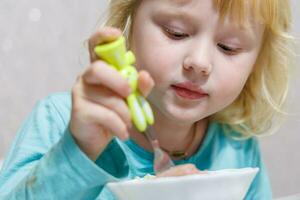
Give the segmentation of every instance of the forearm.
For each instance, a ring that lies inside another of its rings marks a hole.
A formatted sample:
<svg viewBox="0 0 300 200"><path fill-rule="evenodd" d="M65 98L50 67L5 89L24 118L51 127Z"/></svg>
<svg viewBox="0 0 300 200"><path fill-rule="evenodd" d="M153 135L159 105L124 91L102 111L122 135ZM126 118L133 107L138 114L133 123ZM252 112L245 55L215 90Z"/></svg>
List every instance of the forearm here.
<svg viewBox="0 0 300 200"><path fill-rule="evenodd" d="M106 183L112 181L116 181L116 179L98 166L81 152L80 150L74 142L70 134L66 132L62 139L55 145L41 159L25 164L5 180L3 185L1 185L0 194L1 199L71 199L80 199L84 197L84 199L94 199L99 194ZM19 177L23 177L21 181Z"/></svg>

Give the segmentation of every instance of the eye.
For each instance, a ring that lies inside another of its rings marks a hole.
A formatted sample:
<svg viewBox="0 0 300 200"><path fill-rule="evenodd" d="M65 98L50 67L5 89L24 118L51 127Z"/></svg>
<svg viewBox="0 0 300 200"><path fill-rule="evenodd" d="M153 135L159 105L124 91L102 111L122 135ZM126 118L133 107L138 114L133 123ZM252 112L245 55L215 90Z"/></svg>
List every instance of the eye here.
<svg viewBox="0 0 300 200"><path fill-rule="evenodd" d="M230 47L226 45L219 43L218 46L223 52L229 55L234 55L240 52L241 50L241 48L236 48Z"/></svg>
<svg viewBox="0 0 300 200"><path fill-rule="evenodd" d="M188 37L189 37L189 35L185 33L178 31L176 31L166 27L164 27L164 31L168 37L175 40L179 40L184 39Z"/></svg>

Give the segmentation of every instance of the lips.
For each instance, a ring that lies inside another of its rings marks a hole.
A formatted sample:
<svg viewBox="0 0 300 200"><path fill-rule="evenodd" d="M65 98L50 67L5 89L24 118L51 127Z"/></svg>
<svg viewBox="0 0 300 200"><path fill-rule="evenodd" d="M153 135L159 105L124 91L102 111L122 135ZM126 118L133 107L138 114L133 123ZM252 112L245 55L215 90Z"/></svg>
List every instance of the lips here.
<svg viewBox="0 0 300 200"><path fill-rule="evenodd" d="M200 99L204 97L208 96L208 92L207 94L202 88L195 84L191 82L185 82L181 83L175 84L171 86L172 88L178 96L182 97L186 99L190 99L192 100L196 99Z"/></svg>

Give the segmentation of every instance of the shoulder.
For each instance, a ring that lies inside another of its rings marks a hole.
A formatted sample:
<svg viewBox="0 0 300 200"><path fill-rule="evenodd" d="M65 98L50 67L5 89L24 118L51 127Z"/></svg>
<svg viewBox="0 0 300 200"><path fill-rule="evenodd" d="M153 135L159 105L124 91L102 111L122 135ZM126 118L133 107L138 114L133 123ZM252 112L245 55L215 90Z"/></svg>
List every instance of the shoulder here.
<svg viewBox="0 0 300 200"><path fill-rule="evenodd" d="M257 163L260 158L260 151L258 139L255 137L244 139L238 139L233 136L239 133L231 132L229 133L225 132L223 127L219 124L218 124L215 132L215 136L212 143L214 144L214 150L217 156L221 160L227 159L227 164L232 165L231 167L256 167Z"/></svg>
<svg viewBox="0 0 300 200"><path fill-rule="evenodd" d="M257 137L241 138L240 136L242 135L238 132L234 131L225 131L224 127L219 124L218 123L219 129L218 134L217 134L220 141L221 141L228 147L237 150L237 151L242 150L248 152L252 152L252 151L257 149L259 145L259 143Z"/></svg>
<svg viewBox="0 0 300 200"><path fill-rule="evenodd" d="M222 134L221 138L222 137L225 142L226 140L227 145L232 148L236 150L237 151L241 151L241 150L245 152L251 153L256 152L259 146L259 143L257 138L255 137L253 137L242 139L235 138L230 136L231 135Z"/></svg>
<svg viewBox="0 0 300 200"><path fill-rule="evenodd" d="M234 168L255 167L259 168L259 171L250 187L248 194L246 199L271 199L272 194L268 177L261 154L259 145L259 141L257 137L253 137L246 139L237 139L233 136L239 136L240 134L236 132L226 132L221 125L216 123L214 124L211 132L213 136L209 146L210 154L206 156L206 160L212 160L208 168L214 170L229 168Z"/></svg>

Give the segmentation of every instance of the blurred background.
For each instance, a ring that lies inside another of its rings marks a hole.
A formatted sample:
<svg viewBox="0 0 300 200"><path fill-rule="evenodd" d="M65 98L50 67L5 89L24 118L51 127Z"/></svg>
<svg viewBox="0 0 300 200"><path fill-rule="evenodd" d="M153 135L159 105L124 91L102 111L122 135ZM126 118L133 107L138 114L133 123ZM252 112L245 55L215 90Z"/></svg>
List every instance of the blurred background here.
<svg viewBox="0 0 300 200"><path fill-rule="evenodd" d="M96 29L104 15L107 1L99 0L82 1L78 0L53 0L49 1L31 0L0 0L0 124L0 165L7 152L18 129L37 101L54 92L70 90L77 76L88 65L88 56L85 45L85 41ZM299 116L291 115L275 135L261 139L261 146L265 162L268 169L274 193L276 198L300 193L300 125L300 89L300 74L299 65L296 63L291 83L289 111ZM293 15L294 19L293 26L293 32L299 43L300 33L300 1L292 0ZM300 60L298 57L296 62L300 64Z"/></svg>

